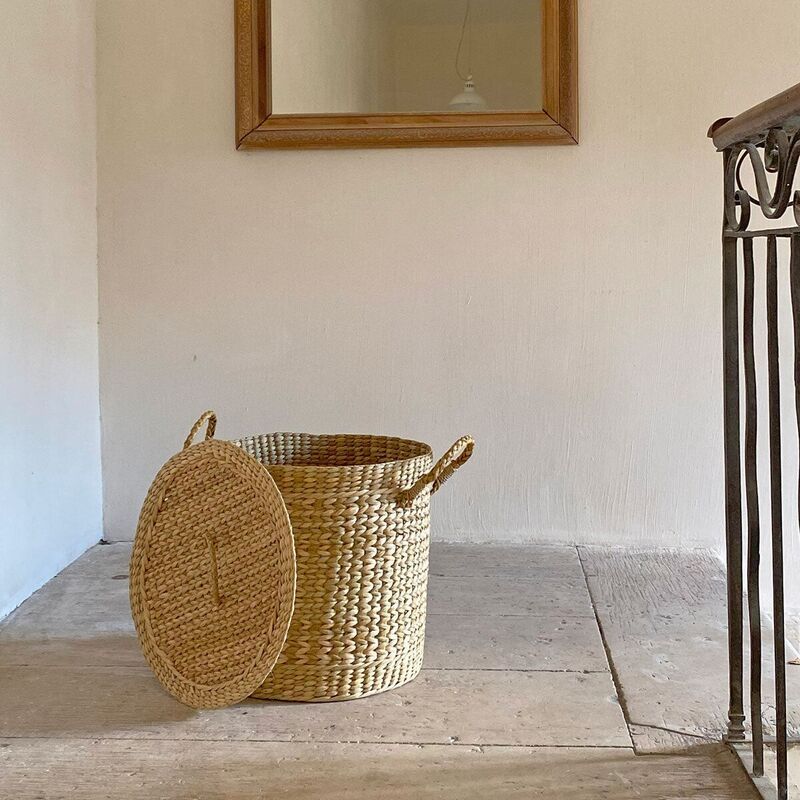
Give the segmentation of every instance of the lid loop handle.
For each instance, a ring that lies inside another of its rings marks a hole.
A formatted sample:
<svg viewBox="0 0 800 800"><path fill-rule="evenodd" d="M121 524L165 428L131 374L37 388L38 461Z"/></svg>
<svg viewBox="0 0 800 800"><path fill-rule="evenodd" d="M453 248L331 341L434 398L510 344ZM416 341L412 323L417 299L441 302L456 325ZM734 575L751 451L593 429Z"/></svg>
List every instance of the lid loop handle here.
<svg viewBox="0 0 800 800"><path fill-rule="evenodd" d="M218 568L215 542L211 536L204 534L208 550L210 562L210 568L212 596L216 607L218 608L222 605L219 591L219 583Z"/></svg>
<svg viewBox="0 0 800 800"><path fill-rule="evenodd" d="M193 443L194 438L203 425L207 423L205 440L213 439L215 433L217 421L217 417L214 411L210 410L203 413L194 424L191 429L189 434L184 442L183 449L189 448Z"/></svg>

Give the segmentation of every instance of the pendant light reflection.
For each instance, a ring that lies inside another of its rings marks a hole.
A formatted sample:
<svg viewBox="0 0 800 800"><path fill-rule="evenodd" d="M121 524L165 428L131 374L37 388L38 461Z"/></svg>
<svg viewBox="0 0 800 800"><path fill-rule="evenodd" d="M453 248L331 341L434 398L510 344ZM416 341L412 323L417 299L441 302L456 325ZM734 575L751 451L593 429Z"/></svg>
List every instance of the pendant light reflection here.
<svg viewBox="0 0 800 800"><path fill-rule="evenodd" d="M449 108L454 111L477 111L485 109L487 105L486 101L476 90L473 78L471 58L472 52L472 31L471 0L467 0L465 12L455 62L455 69L460 79L464 82L462 91L453 97L449 103ZM460 68L460 59L466 31L468 30L467 53L467 76L462 75Z"/></svg>
<svg viewBox="0 0 800 800"><path fill-rule="evenodd" d="M485 109L487 106L485 99L477 92L471 75L465 80L463 91L458 94L450 101L449 106L452 110L459 111L473 111Z"/></svg>

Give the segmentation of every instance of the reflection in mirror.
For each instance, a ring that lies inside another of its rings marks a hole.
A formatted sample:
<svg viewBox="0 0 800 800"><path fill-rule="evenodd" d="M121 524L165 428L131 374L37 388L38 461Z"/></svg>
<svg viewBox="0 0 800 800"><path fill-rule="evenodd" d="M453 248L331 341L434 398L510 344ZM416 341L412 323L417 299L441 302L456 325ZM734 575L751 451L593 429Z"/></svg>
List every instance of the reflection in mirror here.
<svg viewBox="0 0 800 800"><path fill-rule="evenodd" d="M431 113L459 111L534 111L542 108L542 0L271 0L272 109L274 114L388 114L402 112Z"/></svg>

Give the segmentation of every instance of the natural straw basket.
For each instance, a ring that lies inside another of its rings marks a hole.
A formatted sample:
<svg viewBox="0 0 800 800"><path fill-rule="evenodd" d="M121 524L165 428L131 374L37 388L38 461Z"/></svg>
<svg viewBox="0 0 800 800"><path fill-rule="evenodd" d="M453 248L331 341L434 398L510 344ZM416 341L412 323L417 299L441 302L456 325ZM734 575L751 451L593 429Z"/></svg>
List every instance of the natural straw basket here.
<svg viewBox="0 0 800 800"><path fill-rule="evenodd" d="M214 707L235 702L251 694L260 698L312 701L350 700L390 689L414 679L422 666L430 528L430 497L472 454L474 443L468 435L459 439L435 465L428 444L383 436L276 433L247 437L233 443L214 439L216 415L209 410L195 423L182 451L171 458L157 474L142 509L131 561L131 607L142 650L163 686L182 701L196 707ZM194 436L207 423L206 440L194 445Z"/></svg>
<svg viewBox="0 0 800 800"><path fill-rule="evenodd" d="M394 688L415 678L421 668L424 638L430 528L430 496L471 456L474 444L470 436L460 438L432 469L432 449L426 444L398 438L364 435L320 435L276 433L249 437L235 442L268 469L286 504L294 535L297 580L294 612L285 645L272 672L253 696L260 698L317 701L353 699Z"/></svg>

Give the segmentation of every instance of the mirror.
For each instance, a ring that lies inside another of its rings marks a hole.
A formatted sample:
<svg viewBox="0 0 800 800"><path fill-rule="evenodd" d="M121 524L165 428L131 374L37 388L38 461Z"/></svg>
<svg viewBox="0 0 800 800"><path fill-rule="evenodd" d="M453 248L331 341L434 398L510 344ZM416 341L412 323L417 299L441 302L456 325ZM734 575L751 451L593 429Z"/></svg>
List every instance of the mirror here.
<svg viewBox="0 0 800 800"><path fill-rule="evenodd" d="M513 144L576 144L577 136L577 0L234 0L236 65L236 148L296 148L446 146Z"/></svg>
<svg viewBox="0 0 800 800"><path fill-rule="evenodd" d="M469 111L530 111L542 109L542 9L540 0L271 0L272 107L275 114L376 114Z"/></svg>

